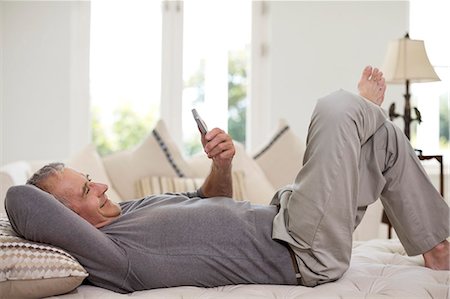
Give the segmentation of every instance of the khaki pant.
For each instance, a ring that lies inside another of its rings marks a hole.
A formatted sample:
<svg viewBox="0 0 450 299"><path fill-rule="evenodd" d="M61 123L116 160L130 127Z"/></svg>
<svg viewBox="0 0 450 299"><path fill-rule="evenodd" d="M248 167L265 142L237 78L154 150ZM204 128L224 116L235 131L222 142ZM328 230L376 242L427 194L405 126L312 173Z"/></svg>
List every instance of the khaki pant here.
<svg viewBox="0 0 450 299"><path fill-rule="evenodd" d="M302 167L293 185L277 192L272 202L280 205L280 211L274 219L273 230L273 238L288 242L297 256L302 282L307 287L339 279L348 268L351 255L353 231L359 223L368 205L381 198L384 208L406 251L410 256L424 253L449 236L449 208L428 178L403 132L389 121L381 108L359 96L340 90L319 100L313 113L308 134L307 147Z"/></svg>

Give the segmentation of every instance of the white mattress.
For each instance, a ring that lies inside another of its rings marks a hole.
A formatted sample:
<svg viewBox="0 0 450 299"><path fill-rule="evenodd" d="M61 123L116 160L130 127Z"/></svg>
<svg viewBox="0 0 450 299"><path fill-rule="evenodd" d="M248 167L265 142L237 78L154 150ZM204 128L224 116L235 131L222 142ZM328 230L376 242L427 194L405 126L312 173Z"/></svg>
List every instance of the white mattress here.
<svg viewBox="0 0 450 299"><path fill-rule="evenodd" d="M210 288L188 287L181 287L134 292L130 294L120 294L92 286L81 286L71 293L61 296L51 297L68 299L73 298L124 298L132 296L134 298L343 298L425 298L450 299L450 271L436 271L423 267L423 261L422 256L408 257L398 240L372 240L364 242L355 243L350 268L342 278L335 282L311 288L300 286L266 285L238 285Z"/></svg>

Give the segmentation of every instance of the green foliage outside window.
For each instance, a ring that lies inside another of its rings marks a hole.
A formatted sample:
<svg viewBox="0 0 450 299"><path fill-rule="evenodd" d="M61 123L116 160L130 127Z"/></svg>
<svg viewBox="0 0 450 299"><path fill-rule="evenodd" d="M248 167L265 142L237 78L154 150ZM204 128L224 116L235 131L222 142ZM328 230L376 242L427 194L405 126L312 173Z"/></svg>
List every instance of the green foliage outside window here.
<svg viewBox="0 0 450 299"><path fill-rule="evenodd" d="M247 91L248 81L247 77L248 55L248 51L240 51L230 52L228 58L228 132L233 139L242 143L245 144L246 134L246 119L247 97ZM195 102L200 102L204 101L204 83L205 79L204 74L205 66L205 62L201 61L197 71L187 81L184 88L195 88L197 96ZM201 144L197 136L192 139L184 142L184 151L189 156L197 153L202 150Z"/></svg>
<svg viewBox="0 0 450 299"><path fill-rule="evenodd" d="M247 97L247 66L248 58L247 51L237 51L229 53L228 73L228 95L229 103L228 110L229 115L228 120L228 131L231 137L235 140L245 144L246 136L246 119Z"/></svg>
<svg viewBox="0 0 450 299"><path fill-rule="evenodd" d="M92 112L91 124L92 130L92 137L94 144L96 144L97 150L101 156L105 156L114 152L131 148L141 142L151 130L156 121L156 111L151 111L143 116L135 111L129 104L124 104L115 109L113 113L113 124L111 128L106 127L100 120L100 107L93 107Z"/></svg>
<svg viewBox="0 0 450 299"><path fill-rule="evenodd" d="M449 145L450 137L450 114L449 99L447 94L443 94L440 98L440 116L439 114L440 122L440 143L442 148L444 148Z"/></svg>
<svg viewBox="0 0 450 299"><path fill-rule="evenodd" d="M129 149L141 142L151 130L156 122L157 113L155 109L143 116L134 110L132 106L128 104L123 104L115 109L112 116L112 126L107 126L101 119L101 107L95 106L91 108L91 118L92 138L100 155L104 156L122 150ZM228 111L229 115L228 124L228 132L233 139L245 144L246 133L247 81L247 66L248 56L246 51L238 51L229 53L228 95L229 100ZM204 62L202 62L197 73L188 80L187 86L197 89L197 97L196 101L204 101ZM187 155L192 155L202 150L197 136L191 140L188 140L185 145L185 150Z"/></svg>

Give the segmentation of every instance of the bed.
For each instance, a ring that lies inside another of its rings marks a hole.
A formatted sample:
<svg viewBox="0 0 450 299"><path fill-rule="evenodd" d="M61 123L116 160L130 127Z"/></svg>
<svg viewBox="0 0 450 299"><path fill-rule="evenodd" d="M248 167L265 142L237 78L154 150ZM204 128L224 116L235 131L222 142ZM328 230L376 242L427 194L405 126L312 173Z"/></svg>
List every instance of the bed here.
<svg viewBox="0 0 450 299"><path fill-rule="evenodd" d="M354 243L354 248L350 268L341 280L313 288L298 286L266 285L244 285L224 286L212 288L202 288L185 286L181 287L135 292L131 294L120 294L92 286L83 285L66 295L51 297L68 299L73 298L124 298L132 296L134 298L343 298L430 298L441 299L450 298L450 271L436 271L423 267L423 261L422 256L408 257L397 239L391 240L374 240Z"/></svg>
<svg viewBox="0 0 450 299"><path fill-rule="evenodd" d="M408 257L397 239L376 239L354 242L350 268L340 280L313 288L298 286L268 285L234 285L211 288L203 288L186 286L135 292L130 294L121 294L89 285L80 285L88 274L74 258L59 249L43 244L37 244L20 238L13 232L5 215L0 214L0 298L85 298L278 298L425 298L450 299L450 271L435 271L424 267L422 256ZM253 157L247 157L242 147L237 147L236 169L247 170L246 177L254 180L246 182L248 191L257 192L252 194L255 199L270 198L274 187L284 183L279 181L283 174L288 178L293 176L285 170L292 167L292 172L296 171L294 167L288 163L293 158L288 155L302 156L303 148L284 123L280 125L261 152ZM78 159L84 163L77 163L75 168L93 175L109 185L114 186L123 193L135 183L130 178L139 175L127 173L128 183L121 190L117 182L109 182L104 167L105 165L109 175L116 173L122 174L124 167L120 167L114 172L112 166L127 164L130 157L143 153L156 152L160 147L154 140L150 140L132 153L119 153L114 156L117 161L111 162L111 156L105 164L91 148L78 155ZM9 186L23 184L34 168L24 160L10 165L0 168L0 201L3 205L4 194ZM354 235L354 239L367 238L377 235L382 208L380 204L376 211L370 209L363 221L369 221L367 226L362 223ZM164 130L157 126L159 136L163 136L166 151L170 149L172 160L180 156ZM286 164L276 158L277 164L282 164L283 172L273 172L273 155L286 158ZM209 169L209 164L202 168L203 162L194 160L183 170L196 169ZM265 192L270 195L260 194L266 181L273 185ZM264 176L264 168L267 175L274 175L271 181ZM188 163L184 161L176 160L178 166ZM83 170L82 164L90 165L90 169ZM161 163L167 162L163 157L157 160ZM126 169L138 170L138 165ZM196 173L193 177L202 176L202 173ZM135 159L138 162L146 159ZM150 134L150 139L156 134ZM370 211L377 212L372 215Z"/></svg>
<svg viewBox="0 0 450 299"><path fill-rule="evenodd" d="M44 244L37 244L20 238L14 234L5 215L0 217L0 271L0 298L8 298L39 297L68 299L89 298L208 298L364 298L421 298L450 299L450 271L436 271L424 267L422 256L409 257L397 239L380 239L354 242L350 268L340 280L312 288L300 286L272 285L233 285L208 288L192 287L188 286L140 291L129 294L121 294L90 285L79 285L87 274L82 272L82 267L75 273L73 266L70 274L64 274L63 270L55 268L55 256L58 252L53 249L44 253L30 253L30 249L37 251L39 246L44 248L52 246ZM75 260L70 260L70 256L64 256L64 268L68 268L70 263L77 264ZM24 279L23 275L30 275L34 266L37 277ZM42 266L47 263L53 266L46 268ZM57 279L50 277L56 275L62 277ZM16 250L16 254L11 254L12 250ZM62 295L50 296L58 293Z"/></svg>

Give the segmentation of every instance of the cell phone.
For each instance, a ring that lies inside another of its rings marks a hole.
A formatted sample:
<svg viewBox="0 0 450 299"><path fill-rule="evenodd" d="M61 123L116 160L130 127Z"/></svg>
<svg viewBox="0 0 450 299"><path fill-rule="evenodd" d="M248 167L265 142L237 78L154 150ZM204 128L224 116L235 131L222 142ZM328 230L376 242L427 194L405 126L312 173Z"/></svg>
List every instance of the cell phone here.
<svg viewBox="0 0 450 299"><path fill-rule="evenodd" d="M196 110L197 109L192 109L192 112L194 119L195 120L202 135L205 135L208 131L206 124L200 116Z"/></svg>

